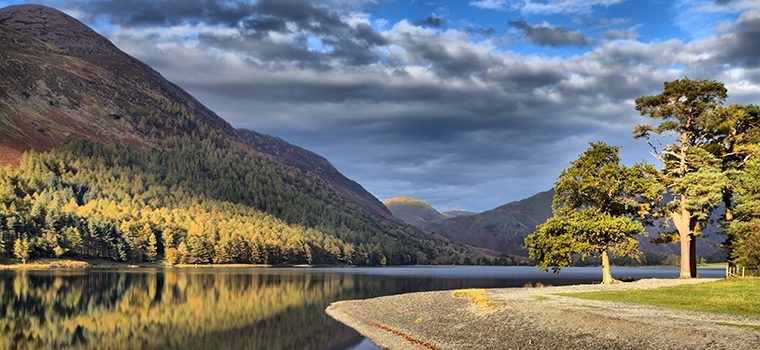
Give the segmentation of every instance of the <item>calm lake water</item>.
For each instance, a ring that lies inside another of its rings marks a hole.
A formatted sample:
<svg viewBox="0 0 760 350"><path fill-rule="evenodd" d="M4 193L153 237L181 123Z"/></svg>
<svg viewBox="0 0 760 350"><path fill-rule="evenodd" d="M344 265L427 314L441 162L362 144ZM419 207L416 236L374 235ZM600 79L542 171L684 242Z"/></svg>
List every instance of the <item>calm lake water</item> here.
<svg viewBox="0 0 760 350"><path fill-rule="evenodd" d="M600 268L568 268L558 275L537 272L534 267L487 267L418 266L378 268L246 268L144 269L80 271L45 270L41 271L0 271L0 318L0 348L49 348L146 349L165 348L200 349L377 349L372 343L354 331L333 320L323 312L326 306L335 301L418 291L471 288L521 287L527 283L541 282L548 285L595 283L600 280ZM678 270L668 268L616 268L613 272L617 278L677 278ZM717 269L704 269L699 271L702 277L723 277L724 271Z"/></svg>

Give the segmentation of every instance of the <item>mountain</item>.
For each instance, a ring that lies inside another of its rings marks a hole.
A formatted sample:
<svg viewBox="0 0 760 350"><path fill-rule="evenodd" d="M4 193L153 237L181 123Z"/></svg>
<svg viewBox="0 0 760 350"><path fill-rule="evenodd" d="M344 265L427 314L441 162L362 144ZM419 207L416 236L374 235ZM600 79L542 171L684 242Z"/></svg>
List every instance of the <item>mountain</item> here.
<svg viewBox="0 0 760 350"><path fill-rule="evenodd" d="M366 209L385 218L392 218L393 216L386 206L357 183L347 178L342 174L324 157L302 148L288 143L280 138L255 132L247 129L238 129L237 133L244 142L260 152L268 154L284 164L315 174L329 183L335 190L346 198L360 205Z"/></svg>
<svg viewBox="0 0 760 350"><path fill-rule="evenodd" d="M94 257L128 261L304 263L398 264L444 262L474 251L396 221L375 197L337 171L326 159L282 140L247 130L238 130L153 69L125 53L79 21L55 9L33 4L0 8L0 161L10 167L0 167L0 256L53 256Z"/></svg>
<svg viewBox="0 0 760 350"><path fill-rule="evenodd" d="M415 198L404 196L399 196L383 201L383 203L390 211L394 217L408 224L421 228L428 224L445 218L446 217L426 202Z"/></svg>
<svg viewBox="0 0 760 350"><path fill-rule="evenodd" d="M536 226L551 216L551 204L553 191L546 191L520 201L510 203L485 212L467 216L454 217L430 223L424 227L425 230L448 237L453 240L515 256L527 256L523 247L523 239L534 230Z"/></svg>
<svg viewBox="0 0 760 350"><path fill-rule="evenodd" d="M421 227L426 231L444 236L456 241L510 255L527 257L528 253L523 246L525 237L534 231L537 225L541 224L552 215L551 205L554 193L552 189L519 201L509 203L488 211L468 216L450 218L429 222ZM714 256L719 259L723 251L716 246L725 238L718 234L717 222L722 211L722 206L718 206L711 217L713 224L705 230L703 238L699 240L697 247L699 256L709 258ZM658 227L646 227L650 237L639 237L640 250L645 253L663 256L674 254L679 254L679 247L676 243L666 244L654 244L649 239L658 236L663 229Z"/></svg>

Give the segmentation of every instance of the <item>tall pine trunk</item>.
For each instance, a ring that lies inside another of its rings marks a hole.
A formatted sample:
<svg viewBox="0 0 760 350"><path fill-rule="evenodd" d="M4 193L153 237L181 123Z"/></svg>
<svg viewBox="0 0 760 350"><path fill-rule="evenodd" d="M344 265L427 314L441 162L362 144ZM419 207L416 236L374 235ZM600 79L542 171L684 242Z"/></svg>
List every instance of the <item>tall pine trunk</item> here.
<svg viewBox="0 0 760 350"><path fill-rule="evenodd" d="M680 200L680 213L672 213L673 222L678 231L680 239L680 250L681 254L680 259L680 278L687 279L696 277L696 243L695 238L691 230L692 213L687 209L687 196L681 193ZM681 176L685 176L688 170L687 163L687 147L690 138L689 133L685 132L681 134L680 145L680 160L679 169ZM691 118L687 123L687 130L691 124Z"/></svg>
<svg viewBox="0 0 760 350"><path fill-rule="evenodd" d="M685 279L691 278L696 276L696 270L693 277L692 274L692 248L696 248L693 244L694 239L690 229L691 214L685 207L685 199L683 196L681 200L682 204L680 213L675 212L670 215L679 234L680 242L680 278Z"/></svg>

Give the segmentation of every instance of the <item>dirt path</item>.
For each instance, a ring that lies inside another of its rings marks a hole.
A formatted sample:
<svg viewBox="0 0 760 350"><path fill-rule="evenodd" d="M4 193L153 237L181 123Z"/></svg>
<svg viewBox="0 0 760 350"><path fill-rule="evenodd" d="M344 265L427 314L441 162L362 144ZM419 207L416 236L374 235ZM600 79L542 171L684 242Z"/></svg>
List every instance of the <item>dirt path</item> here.
<svg viewBox="0 0 760 350"><path fill-rule="evenodd" d="M755 318L676 310L637 304L579 299L554 295L563 292L654 288L689 283L705 283L712 280L647 280L611 286L587 285L539 288L488 289L487 297L496 302L489 306L477 306L468 300L453 297L450 291L414 293L363 300L335 302L327 310L328 314L368 337L379 346L390 349L760 349L760 331L720 324L739 324L760 326L760 319Z"/></svg>

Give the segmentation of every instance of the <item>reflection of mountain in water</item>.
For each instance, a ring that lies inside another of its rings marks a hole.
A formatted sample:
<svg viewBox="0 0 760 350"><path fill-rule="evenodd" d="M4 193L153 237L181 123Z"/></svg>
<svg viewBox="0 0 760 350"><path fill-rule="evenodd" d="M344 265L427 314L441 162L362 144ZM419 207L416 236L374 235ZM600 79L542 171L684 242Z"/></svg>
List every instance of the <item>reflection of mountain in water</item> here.
<svg viewBox="0 0 760 350"><path fill-rule="evenodd" d="M364 339L359 334L329 318L323 311L332 301L419 291L470 288L518 287L530 282L557 285L595 282L600 280L599 268L575 268L563 270L562 274L538 273L534 267L406 267L402 268L255 269L139 269L119 271L0 271L0 348L51 348L144 349L169 348L192 349L350 349ZM618 277L651 278L677 278L677 269L650 269L614 269ZM718 277L723 271L699 271L703 277Z"/></svg>

